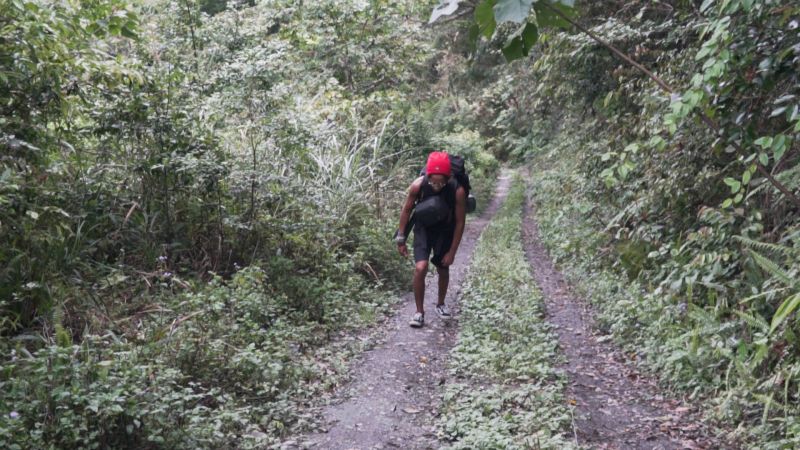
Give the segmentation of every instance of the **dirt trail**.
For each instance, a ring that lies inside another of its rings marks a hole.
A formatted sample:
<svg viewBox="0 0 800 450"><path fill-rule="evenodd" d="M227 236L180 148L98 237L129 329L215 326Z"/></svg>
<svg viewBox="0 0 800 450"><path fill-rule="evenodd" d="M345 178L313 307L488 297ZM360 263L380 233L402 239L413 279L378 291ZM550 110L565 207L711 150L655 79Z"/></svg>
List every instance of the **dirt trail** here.
<svg viewBox="0 0 800 450"><path fill-rule="evenodd" d="M352 382L336 393L336 400L324 409L323 418L328 432L310 435L302 446L323 449L384 449L391 448L414 449L438 448L439 444L434 434L434 425L439 406L441 387L447 380L446 358L456 339L458 327L458 300L462 283L478 237L505 198L512 177L504 170L498 181L494 198L481 216L467 224L457 256L451 269L450 286L446 302L454 313L454 318L443 322L434 312L437 285L435 275L429 275L426 285L425 310L426 325L420 329L411 329L407 323L415 311L413 294L406 295L396 313L388 322L388 329L383 342L364 354L363 358L353 370Z"/></svg>
<svg viewBox="0 0 800 450"><path fill-rule="evenodd" d="M699 419L700 415L696 408L660 394L653 380L637 371L623 353L594 333L591 309L573 295L539 239L538 228L532 206L526 204L523 232L527 257L533 269L534 277L545 298L548 319L556 326L560 347L568 362L563 366L569 378L568 397L576 402L574 427L578 444L599 449L673 449L732 448L713 440Z"/></svg>

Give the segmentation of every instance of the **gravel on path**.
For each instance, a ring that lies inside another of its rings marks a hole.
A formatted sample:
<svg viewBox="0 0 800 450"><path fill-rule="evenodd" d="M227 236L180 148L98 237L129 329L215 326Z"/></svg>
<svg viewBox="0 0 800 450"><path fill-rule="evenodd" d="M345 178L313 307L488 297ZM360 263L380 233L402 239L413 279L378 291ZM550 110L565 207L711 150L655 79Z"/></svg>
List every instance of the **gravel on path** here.
<svg viewBox="0 0 800 450"><path fill-rule="evenodd" d="M454 317L444 321L435 314L437 282L436 275L429 274L426 284L425 311L425 326L419 329L409 328L408 321L415 311L413 293L405 295L399 308L388 322L383 342L366 352L353 369L352 381L334 394L334 401L323 409L322 420L325 424L325 432L308 436L302 446L308 448L354 450L401 448L406 449L440 448L434 426L440 404L442 387L448 381L446 358L456 339L458 328L458 301L461 285L478 238L505 198L511 181L511 174L505 169L498 178L493 199L481 216L468 222L455 261L450 270L450 286L446 300ZM412 274L409 269L409 283Z"/></svg>

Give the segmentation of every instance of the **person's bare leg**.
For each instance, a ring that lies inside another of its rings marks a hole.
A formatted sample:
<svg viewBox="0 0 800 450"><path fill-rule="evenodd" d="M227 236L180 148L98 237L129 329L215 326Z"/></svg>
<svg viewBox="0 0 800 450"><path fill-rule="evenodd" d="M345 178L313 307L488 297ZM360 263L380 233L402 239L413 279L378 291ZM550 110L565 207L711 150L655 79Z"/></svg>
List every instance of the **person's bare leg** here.
<svg viewBox="0 0 800 450"><path fill-rule="evenodd" d="M415 269L413 279L413 290L417 312L424 314L425 279L428 269L428 261L419 261L415 263Z"/></svg>
<svg viewBox="0 0 800 450"><path fill-rule="evenodd" d="M439 273L438 282L438 301L437 305L444 305L449 282L449 267L437 267L437 272Z"/></svg>

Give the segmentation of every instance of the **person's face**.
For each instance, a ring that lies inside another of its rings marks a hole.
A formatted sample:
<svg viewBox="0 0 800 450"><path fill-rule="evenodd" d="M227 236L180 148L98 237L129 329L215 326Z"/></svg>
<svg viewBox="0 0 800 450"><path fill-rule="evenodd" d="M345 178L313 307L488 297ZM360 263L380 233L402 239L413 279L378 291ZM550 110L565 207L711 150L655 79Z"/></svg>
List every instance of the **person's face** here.
<svg viewBox="0 0 800 450"><path fill-rule="evenodd" d="M446 176L439 174L435 174L428 177L428 182L435 192L438 192L442 190L446 184L448 180Z"/></svg>

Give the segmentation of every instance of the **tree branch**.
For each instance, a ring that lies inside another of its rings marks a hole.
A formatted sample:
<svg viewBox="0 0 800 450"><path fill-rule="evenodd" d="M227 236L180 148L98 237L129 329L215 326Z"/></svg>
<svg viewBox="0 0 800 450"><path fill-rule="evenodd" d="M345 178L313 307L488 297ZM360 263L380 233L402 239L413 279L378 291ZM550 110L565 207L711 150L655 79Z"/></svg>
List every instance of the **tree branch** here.
<svg viewBox="0 0 800 450"><path fill-rule="evenodd" d="M545 1L539 4L553 12L606 48L631 65L635 67L644 73L659 85L663 89L669 93L674 93L673 89L663 80L654 74L649 70L615 47L576 22L556 8Z"/></svg>

